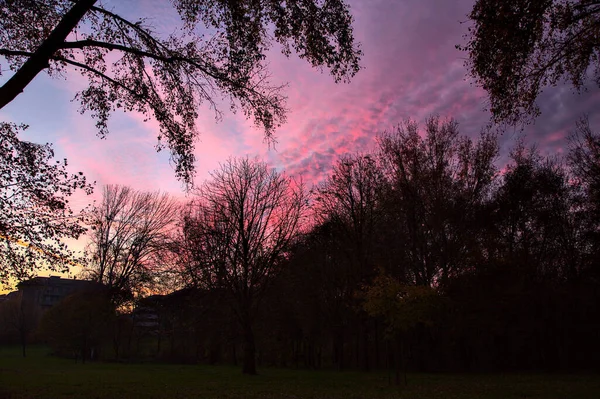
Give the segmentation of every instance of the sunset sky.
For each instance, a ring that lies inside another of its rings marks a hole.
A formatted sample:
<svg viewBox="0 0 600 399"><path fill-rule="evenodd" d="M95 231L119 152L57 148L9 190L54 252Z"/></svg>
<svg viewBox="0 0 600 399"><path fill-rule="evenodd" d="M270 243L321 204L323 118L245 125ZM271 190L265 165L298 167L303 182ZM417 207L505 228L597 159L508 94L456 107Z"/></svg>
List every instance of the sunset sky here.
<svg viewBox="0 0 600 399"><path fill-rule="evenodd" d="M310 184L322 179L340 153L368 151L374 147L376 135L408 118L421 122L431 114L456 118L463 134L475 136L490 119L485 110L486 94L469 82L463 65L465 55L454 47L464 42L463 36L467 29L466 19L474 0L351 0L350 5L355 18L354 32L364 51L363 68L350 84L335 84L326 71L322 73L293 55L289 60L274 50L269 59L274 84L289 82L286 92L290 111L287 123L276 132L278 144L270 149L263 141L262 133L241 115L233 115L225 109L223 120L217 123L211 110L202 109L198 123L201 135L196 150L198 183L230 156L257 156L292 175L302 176ZM155 122L143 122L139 115L116 113L110 124L111 134L104 140L98 139L91 117L77 113L78 105L70 101L85 82L77 73L69 73L66 79L52 79L43 73L15 100L0 112L0 120L29 124L30 128L24 138L31 141L53 143L58 158L67 157L72 172L81 171L98 186L93 198L99 199L103 184L122 184L145 190L161 190L184 196L181 183L176 180L166 151L157 154L154 149L158 128ZM589 114L592 127L598 126L599 120L593 113L600 103L600 93L593 88L580 96L565 86L546 90L538 100L543 114L526 132L529 143L537 142L544 153L555 153L566 146L565 136L583 114ZM102 3L124 14L149 17L158 32L170 33L178 20L168 1L144 0L125 2L115 0ZM502 151L505 155L517 134L511 131L501 136ZM77 205L89 202L90 198L77 199ZM10 74L3 72L3 82Z"/></svg>

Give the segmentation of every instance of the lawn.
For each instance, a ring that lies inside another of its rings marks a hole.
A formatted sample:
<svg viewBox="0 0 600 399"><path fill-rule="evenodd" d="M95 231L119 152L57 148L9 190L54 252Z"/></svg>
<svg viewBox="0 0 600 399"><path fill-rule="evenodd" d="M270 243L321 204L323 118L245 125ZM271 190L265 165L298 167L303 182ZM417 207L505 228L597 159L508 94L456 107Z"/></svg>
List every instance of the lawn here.
<svg viewBox="0 0 600 399"><path fill-rule="evenodd" d="M0 398L15 399L46 398L52 399L67 398L99 399L104 398L289 398L301 399L308 398L404 398L408 399L457 398L539 399L544 398L569 399L587 398L600 399L600 376L589 374L574 375L512 374L477 375L421 374L408 374L408 385L397 387L388 385L386 373L369 373L280 369L261 368L258 376L243 376L238 368L223 366L195 366L152 364L130 364L98 363L78 364L73 361L49 356L44 348L31 349L27 358L20 358L18 348L0 348Z"/></svg>

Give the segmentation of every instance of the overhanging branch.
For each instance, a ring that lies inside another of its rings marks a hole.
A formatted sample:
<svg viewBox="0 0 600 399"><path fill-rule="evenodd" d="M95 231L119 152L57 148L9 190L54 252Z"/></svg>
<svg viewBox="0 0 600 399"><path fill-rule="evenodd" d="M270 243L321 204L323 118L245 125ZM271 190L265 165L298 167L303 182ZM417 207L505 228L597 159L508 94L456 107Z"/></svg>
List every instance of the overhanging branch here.
<svg viewBox="0 0 600 399"><path fill-rule="evenodd" d="M19 69L0 89L0 109L16 98L32 80L36 77L39 72L48 67L50 59L60 47L67 37L79 23L83 17L93 6L97 0L79 0L73 6L64 16L50 34L30 57Z"/></svg>
<svg viewBox="0 0 600 399"><path fill-rule="evenodd" d="M208 76L216 80L225 81L229 82L234 86L240 87L243 86L239 83L227 78L225 74L216 73L210 70L198 60L196 60L179 55L171 55L167 56L138 49L123 45L88 39L84 40L69 42L65 42L59 47L62 49L82 49L85 47L95 47L110 50L115 50L124 52L138 56L148 58L169 64L177 62L188 64L192 66Z"/></svg>
<svg viewBox="0 0 600 399"><path fill-rule="evenodd" d="M198 59L189 58L178 54L166 55L146 51L119 44L111 43L88 39L85 40L66 42L61 44L60 49L82 49L86 47L93 47L106 49L112 51L120 51L140 57L147 58L167 64L172 64L178 62L183 64L187 64L195 68L207 76L217 81L226 82L237 89L241 89L253 95L261 97L266 97L254 88L250 87L228 77L227 74L219 72L216 68L208 66ZM268 102L273 105L271 101Z"/></svg>

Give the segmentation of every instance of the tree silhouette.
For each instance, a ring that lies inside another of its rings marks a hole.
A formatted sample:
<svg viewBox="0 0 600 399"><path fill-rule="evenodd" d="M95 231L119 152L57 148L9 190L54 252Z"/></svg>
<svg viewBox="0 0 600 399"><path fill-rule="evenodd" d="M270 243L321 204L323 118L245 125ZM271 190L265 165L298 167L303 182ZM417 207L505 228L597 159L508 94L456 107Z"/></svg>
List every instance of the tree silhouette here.
<svg viewBox="0 0 600 399"><path fill-rule="evenodd" d="M43 265L54 271L66 271L75 263L74 254L62 240L69 238L78 238L85 230L80 215L76 215L69 206L69 197L80 190L88 194L92 193L92 186L88 184L83 174L68 174L67 169L67 161L53 161L54 152L49 144L41 145L20 140L17 135L20 130L24 130L27 126L18 126L6 123L0 123L0 279L3 284L10 285L12 279L23 280L30 277Z"/></svg>
<svg viewBox="0 0 600 399"><path fill-rule="evenodd" d="M574 201L575 217L579 218L584 225L584 233L574 239L577 244L586 249L583 251L585 262L584 268L590 273L596 276L600 276L600 269L598 259L600 259L600 152L600 136L590 128L588 118L584 117L577 124L570 138L570 146L567 160L570 167L571 175L578 188Z"/></svg>
<svg viewBox="0 0 600 399"><path fill-rule="evenodd" d="M116 305L120 305L125 301L132 299L135 294L139 294L141 290L151 288L154 281L161 272L163 261L162 253L167 251L172 231L179 212L179 206L169 195L156 192L140 192L125 186L109 185L104 187L102 202L90 211L89 222L91 228L90 241L87 251L89 259L85 271L86 275L96 281L105 285L111 292Z"/></svg>
<svg viewBox="0 0 600 399"><path fill-rule="evenodd" d="M24 300L22 292L18 292L8 299L0 303L0 332L9 335L17 335L21 346L22 357L26 357L28 340L35 329L37 322L41 315L32 303Z"/></svg>
<svg viewBox="0 0 600 399"><path fill-rule="evenodd" d="M491 191L496 169L494 163L498 149L495 137L484 130L477 142L459 134L458 125L454 120L441 121L438 117L432 117L426 122L424 138L420 136L418 124L409 120L392 132L380 136L380 152L387 179L386 208L387 215L384 219L388 225L385 238L396 249L398 258L393 262L398 270L387 270L390 274L399 278L404 282L419 285L438 285L451 276L460 273L467 262L472 245L465 245L467 240L477 240L477 235L466 234L476 222L476 209Z"/></svg>
<svg viewBox="0 0 600 399"><path fill-rule="evenodd" d="M600 221L600 136L590 128L588 117L583 117L577 124L569 139L570 143L568 157L567 159L574 176L585 191L590 200L589 205L593 206L589 209Z"/></svg>
<svg viewBox="0 0 600 399"><path fill-rule="evenodd" d="M600 21L600 6L597 1L585 0L500 0L477 0L469 16L472 23L466 36L468 43L458 47L470 54L466 63L469 73L489 94L490 109L496 122L516 123L540 114L535 102L544 87L551 86L563 81L569 82L576 90L582 90L589 79L599 83L600 69L598 62L600 51L600 41L597 34L597 27Z"/></svg>
<svg viewBox="0 0 600 399"><path fill-rule="evenodd" d="M368 273L372 267L375 233L375 228L378 218L379 195L383 184L383 176L374 158L369 155L356 155L352 156L342 156L334 166L330 176L316 188L317 195L315 199L315 217L321 221L329 221L336 226L340 235L349 241L344 246L348 252L348 263L357 263L356 267L358 275Z"/></svg>
<svg viewBox="0 0 600 399"><path fill-rule="evenodd" d="M212 179L204 183L197 193L197 197L188 206L183 220L182 255L182 267L192 283L202 287L223 289L227 292L243 333L244 343L243 373L256 374L255 353L255 340L253 326L262 298L268 286L278 274L288 253L291 244L297 235L306 205L304 189L292 179L271 169L264 163L246 158L231 159L223 164L220 169L212 173Z"/></svg>
<svg viewBox="0 0 600 399"><path fill-rule="evenodd" d="M334 166L329 177L317 187L314 209L317 222L330 224L338 247L344 256L340 259L343 269L337 271L331 269L331 273L341 272L338 295L348 304L352 301L361 284L369 283L374 275L375 249L377 236L376 232L380 217L380 202L383 185L383 176L375 158L369 155L355 155L351 156L342 156ZM368 347L370 328L365 312L358 312L357 316L361 321L357 327L357 341L360 341L361 353L356 355L362 358L362 368L368 370L370 366ZM337 339L341 340L343 321L341 320Z"/></svg>
<svg viewBox="0 0 600 399"><path fill-rule="evenodd" d="M573 203L572 192L565 169L556 160L543 158L535 147L527 149L521 141L511 152L512 161L508 164L500 186L495 195L496 208L493 219L493 226L498 232L499 254L508 265L519 268L522 276L527 279L535 280L549 278L574 278L579 268L576 259L569 259L569 255L573 253L574 248L570 248L572 228L570 219Z"/></svg>
<svg viewBox="0 0 600 399"><path fill-rule="evenodd" d="M270 139L275 128L285 120L286 110L282 86L271 83L265 62L266 54L274 42L280 44L285 55L295 52L314 67L328 68L336 81L347 80L358 71L361 52L354 40L350 10L343 0L249 1L176 0L171 2L181 19L181 24L172 34L165 37L155 32L147 18L128 19L116 11L104 7L96 0L10 0L2 2L0 14L0 52L14 73L0 89L0 109L13 100L41 71L46 70L51 76L68 74L73 69L78 70L88 81L88 86L74 96L81 105L80 112L89 112L94 119L101 137L108 133L107 122L111 113L117 109L140 112L160 123L157 148L169 147L175 165L176 175L187 184L192 184L194 167L194 140L197 135L195 122L200 104L207 103L221 117L219 98L226 100L234 111L239 109L265 131L266 137Z"/></svg>

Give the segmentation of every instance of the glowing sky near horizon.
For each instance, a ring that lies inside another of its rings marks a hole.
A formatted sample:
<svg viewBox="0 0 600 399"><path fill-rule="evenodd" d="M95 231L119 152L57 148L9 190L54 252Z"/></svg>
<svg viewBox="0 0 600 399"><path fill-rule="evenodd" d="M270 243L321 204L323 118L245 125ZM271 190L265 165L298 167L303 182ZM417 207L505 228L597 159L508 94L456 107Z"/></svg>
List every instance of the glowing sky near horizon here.
<svg viewBox="0 0 600 399"><path fill-rule="evenodd" d="M288 59L273 50L269 61L273 84L289 83L285 91L290 111L287 123L276 131L277 145L271 149L264 143L262 133L254 128L252 122L224 110L223 120L217 123L213 112L207 108L201 110L197 125L201 134L196 149L198 183L208 177L208 173L230 156L257 156L289 174L303 177L309 184L321 181L340 154L367 151L374 148L376 135L408 118L421 122L433 114L457 119L462 134L476 136L490 119L485 110L486 94L470 83L463 65L465 54L455 49L455 45L463 43L467 26L464 22L474 0L350 0L356 38L364 51L361 70L350 84L335 84L326 71L321 72L294 56ZM67 157L72 172L81 171L98 185L93 199L99 199L103 184L125 184L141 190L160 190L183 196L182 185L175 179L167 151L156 153L157 124L152 121L144 123L140 115L116 113L110 123L110 135L104 140L98 139L92 118L78 113L78 105L70 100L86 82L75 72L70 72L65 79L52 79L42 73L10 104L0 111L0 120L31 125L24 138L31 141L53 143L58 158ZM538 101L543 114L526 131L529 143L537 143L543 152L556 153L566 146L566 136L583 114L589 114L592 127L596 127L598 120L594 113L600 103L599 92L594 87L584 94L574 94L568 86L544 90ZM102 2L120 12L149 17L158 32L170 33L177 20L168 1L142 0L126 2L114 0ZM514 133L506 133L500 137L503 155L514 142ZM90 198L78 197L75 206L90 202ZM4 70L0 82L11 76Z"/></svg>

